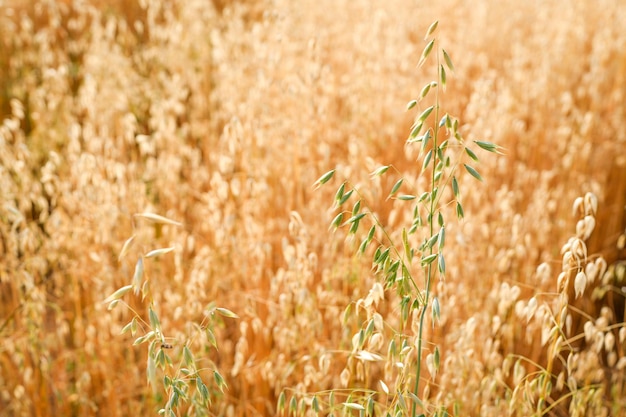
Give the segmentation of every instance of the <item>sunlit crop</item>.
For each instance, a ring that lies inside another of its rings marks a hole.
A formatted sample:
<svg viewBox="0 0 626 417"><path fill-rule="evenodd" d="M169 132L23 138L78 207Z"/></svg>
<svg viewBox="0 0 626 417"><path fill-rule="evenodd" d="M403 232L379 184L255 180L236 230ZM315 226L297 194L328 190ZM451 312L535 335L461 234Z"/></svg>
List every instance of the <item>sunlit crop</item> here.
<svg viewBox="0 0 626 417"><path fill-rule="evenodd" d="M303 415L626 416L626 251L626 9L613 1L441 2L382 1L204 0L0 0L0 416L172 415L245 416ZM443 118L437 144L451 140L440 156L422 136ZM420 61L433 38L432 51Z"/></svg>

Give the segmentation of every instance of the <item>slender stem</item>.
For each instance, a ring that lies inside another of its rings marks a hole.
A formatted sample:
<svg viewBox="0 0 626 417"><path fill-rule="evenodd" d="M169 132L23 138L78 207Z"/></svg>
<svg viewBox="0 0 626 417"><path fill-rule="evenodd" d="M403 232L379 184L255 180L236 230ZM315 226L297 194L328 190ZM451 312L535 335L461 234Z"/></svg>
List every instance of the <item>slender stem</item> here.
<svg viewBox="0 0 626 417"><path fill-rule="evenodd" d="M438 150L439 118L439 113L440 109L439 102L439 95L441 76L440 62L438 49L435 47L437 59L437 68L438 80L437 87L435 91L435 122L433 130L433 152L431 178L430 190L431 194L428 216L429 230L429 236L431 239L434 234L434 217L437 206L438 196L434 196L433 193L436 187L436 167L439 154ZM418 332L417 361L416 373L413 394L418 398L421 373L423 338L423 333L424 321L430 296L432 279L433 276L432 263L428 263L426 270L425 289L424 303L421 308ZM417 404L414 400L412 407L411 417L415 417ZM434 254L432 245L429 249L429 255Z"/></svg>
<svg viewBox="0 0 626 417"><path fill-rule="evenodd" d="M422 341L423 343L422 332L425 315L427 310L427 306L429 291L426 291L426 303L422 307L420 314L420 318L418 334L418 343L417 362L416 377L413 393L417 398L419 390L419 383L421 375L422 351ZM414 417L416 416L416 402L413 402L412 407L412 411L411 415ZM431 271L431 265L428 266L427 279L428 283L430 283Z"/></svg>
<svg viewBox="0 0 626 417"><path fill-rule="evenodd" d="M557 331L554 335L548 352L547 365L545 369L545 377L541 387L540 400L537 404L537 412L542 413L541 407L545 407L546 396L548 385L552 378L552 371L554 362L554 358L558 355L558 340L560 335ZM561 298L560 306L558 315L555 318L554 322L557 328L563 329L563 324L561 321L561 312L567 304L563 303L563 299Z"/></svg>
<svg viewBox="0 0 626 417"><path fill-rule="evenodd" d="M389 246L400 262L402 267L408 268L406 263L397 247L394 243L394 241L388 232L375 213L369 209L365 209L374 222L382 232L387 241L393 243L389 245ZM366 201L365 197L361 194L357 187L350 184L352 188L356 193L361 201ZM409 276L410 283L417 292L419 288L412 276Z"/></svg>

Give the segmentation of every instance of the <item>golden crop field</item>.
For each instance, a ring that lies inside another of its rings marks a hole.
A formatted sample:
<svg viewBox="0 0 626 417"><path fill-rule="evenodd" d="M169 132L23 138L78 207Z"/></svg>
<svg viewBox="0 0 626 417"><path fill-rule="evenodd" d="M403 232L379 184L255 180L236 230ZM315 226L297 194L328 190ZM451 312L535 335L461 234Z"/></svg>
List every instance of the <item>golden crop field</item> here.
<svg viewBox="0 0 626 417"><path fill-rule="evenodd" d="M626 4L619 0L438 1L382 0L0 0L0 416L412 416L626 416L626 30Z"/></svg>

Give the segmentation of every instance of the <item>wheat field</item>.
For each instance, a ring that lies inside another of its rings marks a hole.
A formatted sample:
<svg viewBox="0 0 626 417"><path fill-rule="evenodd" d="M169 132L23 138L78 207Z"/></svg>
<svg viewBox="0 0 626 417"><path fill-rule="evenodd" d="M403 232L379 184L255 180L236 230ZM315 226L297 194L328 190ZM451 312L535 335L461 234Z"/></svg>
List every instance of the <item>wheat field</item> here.
<svg viewBox="0 0 626 417"><path fill-rule="evenodd" d="M484 181L458 174L465 218L454 220L452 204L441 209L447 216L446 275L432 285L441 308L439 320L425 327L425 354L440 354L440 364L421 373L418 412L425 415L494 416L626 416L626 250L626 31L626 6L619 0L544 1L276 0L0 0L0 416L75 416L188 415L226 416L279 415L412 415L402 402L418 402L403 388L414 383L402 371L416 366L415 346L393 346L416 335L416 313L403 318L400 296L371 268L374 248L355 256L362 233L329 227L337 214L336 193L343 181L358 189L362 199L394 242L411 219L411 203L385 197L401 176L407 193L420 194L429 182L420 172L422 155L406 143L414 117L405 107L437 74L437 66L418 65L427 27L438 20L437 39L455 63L438 100L458 121L463 138L500 145L503 154L481 154L476 167ZM380 165L394 166L390 177L371 176ZM334 178L318 188L315 180L334 168ZM368 334L356 350L355 335Z"/></svg>

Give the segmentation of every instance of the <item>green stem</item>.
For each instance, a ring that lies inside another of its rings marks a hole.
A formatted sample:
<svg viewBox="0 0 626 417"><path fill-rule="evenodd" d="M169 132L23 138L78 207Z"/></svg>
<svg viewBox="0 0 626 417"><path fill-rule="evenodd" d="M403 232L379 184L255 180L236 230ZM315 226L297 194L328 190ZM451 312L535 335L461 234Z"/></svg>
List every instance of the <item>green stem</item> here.
<svg viewBox="0 0 626 417"><path fill-rule="evenodd" d="M417 398L419 389L419 383L421 375L422 353L422 332L424 321L425 315L427 310L427 306L429 294L429 292L427 289L426 296L426 302L423 306L420 314L420 318L418 334L418 341L417 364L416 375L414 388L413 393ZM431 265L428 266L427 278L428 286L430 285L431 271ZM416 402L413 402L412 407L412 411L411 415L414 417L416 416Z"/></svg>
<svg viewBox="0 0 626 417"><path fill-rule="evenodd" d="M433 151L431 179L431 194L429 210L429 236L431 239L434 234L434 216L437 205L438 197L431 195L436 187L436 169L439 152L438 154L439 114L440 109L439 102L439 94L441 78L440 69L439 53L437 51L437 64L438 80L437 87L435 91L435 122L433 130ZM418 332L417 361L416 373L413 394L419 398L419 386L421 375L423 332L424 321L430 296L432 277L432 262L427 267L426 273L425 292L424 302L420 314L420 319ZM415 417L417 405L415 400L412 405L412 411L411 416ZM429 255L433 254L432 245L429 250Z"/></svg>

